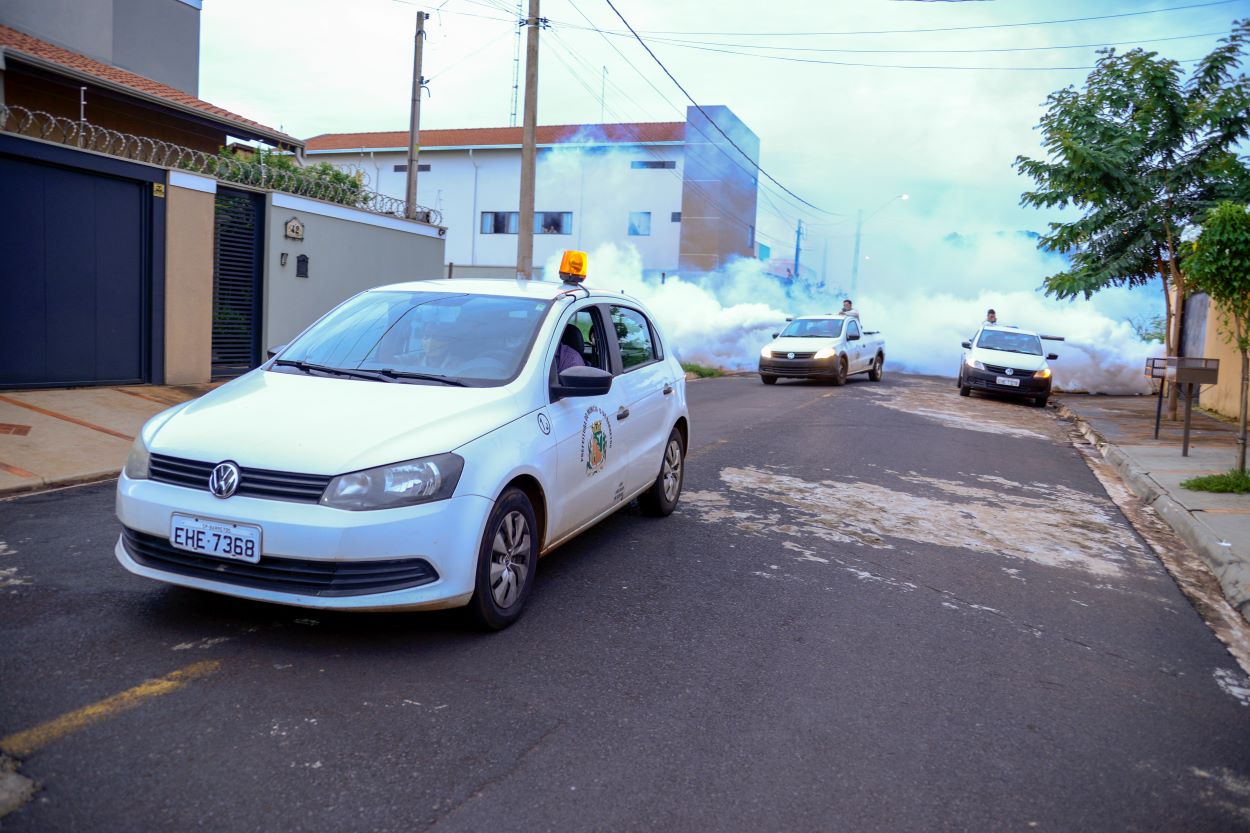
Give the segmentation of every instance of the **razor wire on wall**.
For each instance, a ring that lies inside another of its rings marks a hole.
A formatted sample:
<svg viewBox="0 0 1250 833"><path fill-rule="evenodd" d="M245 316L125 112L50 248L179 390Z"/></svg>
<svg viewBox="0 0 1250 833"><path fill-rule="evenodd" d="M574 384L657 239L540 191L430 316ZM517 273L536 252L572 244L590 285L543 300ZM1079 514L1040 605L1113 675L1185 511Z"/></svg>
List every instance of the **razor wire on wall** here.
<svg viewBox="0 0 1250 833"><path fill-rule="evenodd" d="M15 105L0 105L0 130L156 166L210 176L220 180L332 202L379 214L402 218L406 216L406 201L370 190L348 176L337 182L316 173L314 169L266 164L263 152L251 160L242 155L214 154L147 137L122 132L97 125ZM415 219L441 226L441 212L417 205Z"/></svg>

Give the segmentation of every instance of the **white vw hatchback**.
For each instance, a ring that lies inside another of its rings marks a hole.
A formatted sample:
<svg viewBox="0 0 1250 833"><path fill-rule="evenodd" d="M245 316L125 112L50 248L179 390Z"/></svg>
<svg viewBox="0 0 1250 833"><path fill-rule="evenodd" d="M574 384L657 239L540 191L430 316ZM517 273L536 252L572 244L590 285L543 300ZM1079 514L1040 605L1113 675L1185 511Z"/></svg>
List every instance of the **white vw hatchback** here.
<svg viewBox="0 0 1250 833"><path fill-rule="evenodd" d="M501 628L516 620L532 589L538 558L636 498L647 514L671 514L679 498L690 431L683 370L643 305L629 296L553 282L457 279L403 283L363 292L332 310L259 368L192 402L164 411L144 425L118 482L116 512L124 528L114 552L128 571L160 581L252 599L306 607L360 610L431 609L466 605L486 627Z"/></svg>

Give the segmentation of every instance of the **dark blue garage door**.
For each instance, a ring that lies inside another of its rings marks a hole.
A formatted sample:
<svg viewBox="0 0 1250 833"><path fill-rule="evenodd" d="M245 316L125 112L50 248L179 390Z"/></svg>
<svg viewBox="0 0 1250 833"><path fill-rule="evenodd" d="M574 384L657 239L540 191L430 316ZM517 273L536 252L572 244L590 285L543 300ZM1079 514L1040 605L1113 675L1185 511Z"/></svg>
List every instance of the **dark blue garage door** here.
<svg viewBox="0 0 1250 833"><path fill-rule="evenodd" d="M0 155L0 343L0 388L144 383L148 366L148 249L150 237L146 197L151 184Z"/></svg>

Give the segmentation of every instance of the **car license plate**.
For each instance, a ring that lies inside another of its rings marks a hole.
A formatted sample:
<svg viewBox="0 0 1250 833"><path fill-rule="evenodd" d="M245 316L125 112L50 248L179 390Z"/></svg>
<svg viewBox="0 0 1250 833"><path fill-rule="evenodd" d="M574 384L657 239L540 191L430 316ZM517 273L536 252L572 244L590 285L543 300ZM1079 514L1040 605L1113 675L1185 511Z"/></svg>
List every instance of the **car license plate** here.
<svg viewBox="0 0 1250 833"><path fill-rule="evenodd" d="M996 384L1003 386L1020 387L1020 379L1012 378L1001 376L996 377Z"/></svg>
<svg viewBox="0 0 1250 833"><path fill-rule="evenodd" d="M170 542L175 548L211 556L254 563L259 562L261 549L261 527L179 514L174 514L171 519Z"/></svg>

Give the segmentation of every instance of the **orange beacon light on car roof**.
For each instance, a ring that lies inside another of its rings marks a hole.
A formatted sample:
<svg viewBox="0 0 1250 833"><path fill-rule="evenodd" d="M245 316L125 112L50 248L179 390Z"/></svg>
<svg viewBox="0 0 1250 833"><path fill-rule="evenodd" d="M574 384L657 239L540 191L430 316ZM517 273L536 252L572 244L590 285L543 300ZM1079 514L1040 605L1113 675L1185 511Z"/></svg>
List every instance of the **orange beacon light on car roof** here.
<svg viewBox="0 0 1250 833"><path fill-rule="evenodd" d="M565 250L563 255L559 270L561 278L565 283L576 284L582 283L587 278L587 252L574 250Z"/></svg>

